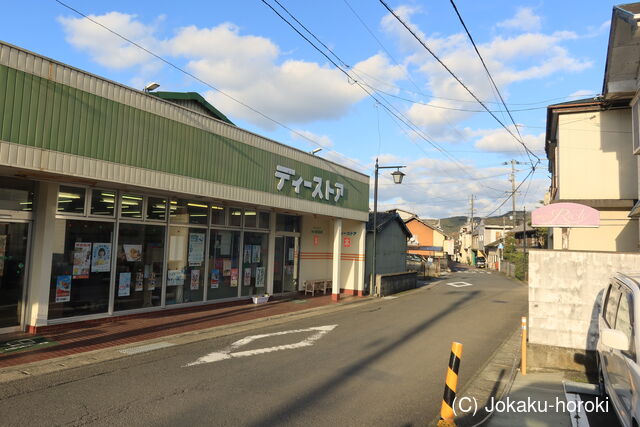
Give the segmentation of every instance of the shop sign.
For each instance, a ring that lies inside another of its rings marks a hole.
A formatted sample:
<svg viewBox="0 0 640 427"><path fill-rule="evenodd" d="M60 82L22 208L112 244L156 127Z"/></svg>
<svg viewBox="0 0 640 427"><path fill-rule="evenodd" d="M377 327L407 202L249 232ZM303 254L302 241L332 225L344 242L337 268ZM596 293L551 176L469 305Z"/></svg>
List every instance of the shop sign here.
<svg viewBox="0 0 640 427"><path fill-rule="evenodd" d="M568 228L579 227L598 227L600 223L600 211L585 205L574 203L555 203L537 209L532 212L532 227L564 227Z"/></svg>
<svg viewBox="0 0 640 427"><path fill-rule="evenodd" d="M346 232L342 232L342 235L345 236L353 236L357 235L357 232L355 231L350 231Z"/></svg>
<svg viewBox="0 0 640 427"><path fill-rule="evenodd" d="M314 227L311 229L311 233L314 234L324 234L324 230L322 228L318 227Z"/></svg>
<svg viewBox="0 0 640 427"><path fill-rule="evenodd" d="M290 181L292 186L296 194L300 194L301 190L301 186L312 190L311 198L323 200L328 200L333 199L334 202L338 202L344 195L344 185L341 183L335 183L332 187L330 180L324 180L320 177L314 176L312 180L305 180L301 175L292 181L296 174L295 170L281 165L276 165L275 177L280 179L276 187L278 191L282 191L286 181Z"/></svg>
<svg viewBox="0 0 640 427"><path fill-rule="evenodd" d="M343 246L346 247L351 247L351 238L349 237L344 237L343 240Z"/></svg>
<svg viewBox="0 0 640 427"><path fill-rule="evenodd" d="M319 243L319 237L318 235L314 235L313 238L313 242L314 246L317 246Z"/></svg>

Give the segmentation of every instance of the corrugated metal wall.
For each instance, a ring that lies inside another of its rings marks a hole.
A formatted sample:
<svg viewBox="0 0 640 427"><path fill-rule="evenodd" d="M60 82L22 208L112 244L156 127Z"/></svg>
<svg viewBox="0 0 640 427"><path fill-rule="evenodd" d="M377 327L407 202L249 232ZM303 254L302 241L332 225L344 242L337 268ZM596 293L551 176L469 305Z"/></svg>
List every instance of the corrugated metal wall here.
<svg viewBox="0 0 640 427"><path fill-rule="evenodd" d="M9 142L137 167L170 173L294 198L320 202L311 198L311 190L302 188L301 194L296 194L289 182L280 193L276 188L275 167L279 164L296 170L296 174L310 180L315 176L345 184L345 196L338 203L323 201L323 203L361 211L368 211L368 184L360 177L356 179L325 170L273 152L286 150L280 147L269 151L131 106L137 93L114 85L104 86L111 91L123 91L118 94L110 93L105 97L94 95L96 85L104 82L95 77L69 69L59 70L50 63L47 71L45 61L27 54L24 59L34 64L21 64L19 68L39 68L39 76L48 72L57 82L0 64L0 139ZM112 97L131 98L123 103L107 99ZM246 138L247 131L227 130ZM167 106L167 113L176 114L175 107ZM73 83L73 87L59 82Z"/></svg>

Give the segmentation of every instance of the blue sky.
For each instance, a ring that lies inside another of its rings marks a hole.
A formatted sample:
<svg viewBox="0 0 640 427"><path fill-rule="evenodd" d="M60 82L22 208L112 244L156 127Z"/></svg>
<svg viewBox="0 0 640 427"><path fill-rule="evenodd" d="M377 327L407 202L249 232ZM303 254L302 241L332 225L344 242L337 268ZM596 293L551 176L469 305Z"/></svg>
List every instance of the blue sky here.
<svg viewBox="0 0 640 427"><path fill-rule="evenodd" d="M478 215L488 215L500 205L511 187L505 162L513 158L525 163L529 161L521 146L477 103L376 0L278 1L347 65L350 79L305 41L260 0L241 0L233 2L176 1L110 1L64 0L68 4L282 124L284 128L154 58L52 0L26 0L4 4L0 39L96 74L140 89L149 81L158 81L166 91L198 91L241 127L307 151L322 145L319 155L371 175L376 155L383 164L407 164L405 183L395 187L386 173L380 180L380 209L400 207L430 218L469 214L469 197L474 193ZM516 207L536 208L549 184L543 146L547 104L596 95L601 91L613 1L476 1L460 0L455 2L513 115L525 143L543 160L531 179L521 186ZM421 1L388 2L474 93L492 109L503 110L448 0ZM529 173L528 164L518 166L517 183ZM494 113L504 124L512 124L504 112ZM354 80L378 97L380 104L367 95ZM403 125L386 109L390 109L414 128ZM510 210L510 200L496 214ZM277 8L276 0L266 0Z"/></svg>

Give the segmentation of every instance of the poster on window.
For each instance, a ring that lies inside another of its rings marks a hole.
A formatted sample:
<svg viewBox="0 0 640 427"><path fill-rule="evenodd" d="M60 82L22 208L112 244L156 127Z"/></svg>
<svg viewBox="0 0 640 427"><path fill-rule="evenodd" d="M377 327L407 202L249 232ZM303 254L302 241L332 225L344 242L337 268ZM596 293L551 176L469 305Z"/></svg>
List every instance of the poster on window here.
<svg viewBox="0 0 640 427"><path fill-rule="evenodd" d="M238 268L232 268L231 271L231 275L230 286L233 287L237 287L238 285L238 278L239 272Z"/></svg>
<svg viewBox="0 0 640 427"><path fill-rule="evenodd" d="M3 277L4 269L4 264L6 253L6 246L7 236L5 235L0 235L0 277Z"/></svg>
<svg viewBox="0 0 640 427"><path fill-rule="evenodd" d="M253 245L252 256L252 263L260 263L261 257L261 245Z"/></svg>
<svg viewBox="0 0 640 427"><path fill-rule="evenodd" d="M91 248L92 244L85 242L76 242L74 246L73 259L73 279L88 279L89 277L91 262Z"/></svg>
<svg viewBox="0 0 640 427"><path fill-rule="evenodd" d="M294 259L294 248L289 248L288 251L288 261L293 261Z"/></svg>
<svg viewBox="0 0 640 427"><path fill-rule="evenodd" d="M252 261L252 250L253 246L251 245L245 245L244 250L243 259L243 263L251 263Z"/></svg>
<svg viewBox="0 0 640 427"><path fill-rule="evenodd" d="M223 262L223 276L230 276L231 274L231 270L232 264L231 259L224 259Z"/></svg>
<svg viewBox="0 0 640 427"><path fill-rule="evenodd" d="M211 289L215 289L219 287L220 273L221 272L217 269L212 269L211 272L210 283L210 287Z"/></svg>
<svg viewBox="0 0 640 427"><path fill-rule="evenodd" d="M190 284L190 289L193 290L199 290L199 286L200 270L191 270L190 279L191 277Z"/></svg>
<svg viewBox="0 0 640 427"><path fill-rule="evenodd" d="M122 272L119 274L118 289L118 297L126 296L130 296L131 280L131 272Z"/></svg>
<svg viewBox="0 0 640 427"><path fill-rule="evenodd" d="M157 282L157 277L155 272L150 272L149 275L147 286L147 287L149 291L153 291L155 289Z"/></svg>
<svg viewBox="0 0 640 427"><path fill-rule="evenodd" d="M244 274L243 285L245 286L249 286L251 285L252 269L251 267L248 267L244 269Z"/></svg>
<svg viewBox="0 0 640 427"><path fill-rule="evenodd" d="M111 263L111 243L93 243L91 265L91 272L109 272Z"/></svg>
<svg viewBox="0 0 640 427"><path fill-rule="evenodd" d="M142 272L137 272L135 275L135 291L143 291L144 289L144 273Z"/></svg>
<svg viewBox="0 0 640 427"><path fill-rule="evenodd" d="M265 283L264 281L265 277L265 267L257 267L256 270L256 287L264 287Z"/></svg>
<svg viewBox="0 0 640 427"><path fill-rule="evenodd" d="M167 282L167 286L180 286L184 285L184 274L182 270L168 270Z"/></svg>
<svg viewBox="0 0 640 427"><path fill-rule="evenodd" d="M199 266L203 263L204 259L205 241L205 233L189 233L189 239L188 260L189 266Z"/></svg>
<svg viewBox="0 0 640 427"><path fill-rule="evenodd" d="M136 245L124 244L123 246L124 254L125 252L126 261L131 262L136 262L142 260L142 245Z"/></svg>
<svg viewBox="0 0 640 427"><path fill-rule="evenodd" d="M62 276L57 276L56 281L56 296L55 301L56 303L63 302L70 302L70 296L72 277L71 275L60 275Z"/></svg>

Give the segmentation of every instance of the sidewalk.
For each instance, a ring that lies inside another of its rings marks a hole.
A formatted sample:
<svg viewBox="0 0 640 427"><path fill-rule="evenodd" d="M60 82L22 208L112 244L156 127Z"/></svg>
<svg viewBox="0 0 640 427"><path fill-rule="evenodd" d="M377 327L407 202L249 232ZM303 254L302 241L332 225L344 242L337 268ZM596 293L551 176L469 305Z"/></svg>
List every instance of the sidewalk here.
<svg viewBox="0 0 640 427"><path fill-rule="evenodd" d="M124 317L117 319L106 319L101 323L87 323L71 325L35 335L16 333L0 335L0 371L12 367L63 357L145 341L230 325L238 325L285 317L293 313L332 311L353 303L369 301L369 298L341 295L339 303L331 302L331 294L311 297L298 296L294 299L275 300L264 304L255 305L250 302L224 306L216 305L200 306L169 314L165 311L161 311ZM32 347L20 350L7 349L7 342L18 344L21 339L41 341Z"/></svg>
<svg viewBox="0 0 640 427"><path fill-rule="evenodd" d="M529 373L523 377L519 371L508 395L503 401L507 402L529 401L536 402L536 407L545 407L545 401L548 410L540 412L529 411L522 413L496 410L493 415L485 425L493 427L536 426L554 426L563 427L572 425L569 413L556 410L557 401L566 401L563 385L564 376L563 372L543 373Z"/></svg>

